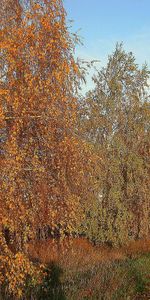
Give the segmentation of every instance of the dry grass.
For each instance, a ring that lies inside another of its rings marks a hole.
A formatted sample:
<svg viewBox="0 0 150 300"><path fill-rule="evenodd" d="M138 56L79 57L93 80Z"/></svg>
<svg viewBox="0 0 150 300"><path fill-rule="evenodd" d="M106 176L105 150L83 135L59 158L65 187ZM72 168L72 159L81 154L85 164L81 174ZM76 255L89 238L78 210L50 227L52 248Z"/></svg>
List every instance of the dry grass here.
<svg viewBox="0 0 150 300"><path fill-rule="evenodd" d="M83 238L74 238L70 239L66 238L61 241L49 239L45 241L37 241L28 245L28 251L29 255L32 259L36 259L44 263L48 263L54 261L59 263L64 264L71 268L79 268L88 266L90 264L97 262L102 262L116 260L120 260L124 259L129 256L133 256L133 257L142 253L146 253L150 252L150 240L145 240L131 241L125 246L121 248L111 248L104 246L94 247L87 239Z"/></svg>
<svg viewBox="0 0 150 300"><path fill-rule="evenodd" d="M150 258L143 258L145 257L138 254L150 252L150 240L136 241L129 242L128 245L121 248L111 248L104 246L93 246L87 239L81 238L67 239L67 238L62 241L51 240L35 242L28 245L28 251L31 258L36 259L44 263L51 263L52 261L59 265L63 271L62 281L64 289L64 293L69 300L76 300L91 299L89 300L103 299L107 300L114 299L118 300L135 299L150 299L150 298L143 298L144 294L140 293L140 298L134 298L138 296L137 288L141 288L141 283L144 287L143 282L144 274L149 274L149 266ZM139 256L139 258L131 260L126 258ZM148 291L148 297L150 294Z"/></svg>
<svg viewBox="0 0 150 300"><path fill-rule="evenodd" d="M135 256L141 254L147 253L150 252L150 239L144 239L146 240L142 240L132 241L127 244L128 245L122 248L122 249L125 254L125 255L129 256L127 255Z"/></svg>

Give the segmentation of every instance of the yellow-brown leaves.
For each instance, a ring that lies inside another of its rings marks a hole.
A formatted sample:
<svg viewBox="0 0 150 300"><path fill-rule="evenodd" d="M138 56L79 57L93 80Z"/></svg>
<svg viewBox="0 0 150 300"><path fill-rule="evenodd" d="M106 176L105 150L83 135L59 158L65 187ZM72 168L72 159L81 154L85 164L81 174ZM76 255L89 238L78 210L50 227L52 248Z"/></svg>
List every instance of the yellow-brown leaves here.
<svg viewBox="0 0 150 300"><path fill-rule="evenodd" d="M30 276L32 281L35 279L35 283L41 282L40 281L42 273L42 268L41 270L35 267L29 260L25 255L20 252L19 251L16 255L12 255L10 252L7 256L0 255L0 283L3 284L5 283L3 282L7 282L7 290L8 294L15 295L16 299L20 299L22 296L24 291L25 283L28 277Z"/></svg>
<svg viewBox="0 0 150 300"><path fill-rule="evenodd" d="M4 125L3 122L5 118L4 114L3 109L4 108L0 107L0 129L2 125L3 126Z"/></svg>
<svg viewBox="0 0 150 300"><path fill-rule="evenodd" d="M8 268L6 275L9 287L9 291L19 298L22 294L22 288L26 275L33 272L32 268L23 253L28 239L32 236L36 236L38 229L48 227L51 232L59 231L61 237L66 232L70 233L75 232L82 218L83 221L82 201L86 199L89 182L87 178L90 165L89 150L76 136L78 104L75 93L78 89L79 83L79 73L78 66L73 58L74 44L68 32L65 19L65 12L61 1L45 1L43 6L37 3L31 6L25 11L22 6L11 21L6 23L2 35L2 44L3 71L5 75L3 82L4 87L1 93L0 112L0 117L2 121L2 127L5 133L3 144L3 158L0 162L1 172L0 185L1 183L0 197L2 222L0 229L7 249L5 229L12 235L12 239L16 249L16 255L11 257L5 254L1 260Z"/></svg>

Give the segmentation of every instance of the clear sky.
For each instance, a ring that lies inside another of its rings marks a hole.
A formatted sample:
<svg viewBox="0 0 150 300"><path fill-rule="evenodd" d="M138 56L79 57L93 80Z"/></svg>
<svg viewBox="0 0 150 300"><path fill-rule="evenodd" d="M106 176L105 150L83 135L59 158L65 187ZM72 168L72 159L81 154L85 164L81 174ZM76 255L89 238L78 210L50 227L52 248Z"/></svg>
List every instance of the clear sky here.
<svg viewBox="0 0 150 300"><path fill-rule="evenodd" d="M96 59L100 60L100 66L105 65L106 63L108 54L111 54L115 47L116 42L124 42L124 48L128 51L132 51L137 59L137 63L140 65L146 61L150 67L150 0L64 0L65 9L66 9L68 19L74 19L73 27L73 31L80 29L79 34L83 39L84 46L77 47L77 55L85 59ZM90 78L88 81L88 87L92 86Z"/></svg>

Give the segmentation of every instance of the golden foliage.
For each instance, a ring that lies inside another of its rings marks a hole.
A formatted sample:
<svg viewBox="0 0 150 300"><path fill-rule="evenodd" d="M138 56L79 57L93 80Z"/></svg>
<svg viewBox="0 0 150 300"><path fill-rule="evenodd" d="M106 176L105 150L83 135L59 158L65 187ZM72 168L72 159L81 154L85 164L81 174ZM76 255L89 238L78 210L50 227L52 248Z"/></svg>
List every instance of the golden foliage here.
<svg viewBox="0 0 150 300"><path fill-rule="evenodd" d="M2 237L0 246L2 250L1 261L4 272L8 280L10 293L15 293L16 297L21 297L21 290L18 284L18 277L21 287L30 268L30 273L34 273L34 269L26 258L23 253L26 249L26 244L28 240L35 237L39 228L49 226L52 232L59 228L60 233L76 231L78 225L83 217L81 202L86 200L92 169L90 165L90 149L80 139L76 134L78 105L77 94L80 76L80 72L73 56L75 46L66 26L65 12L61 0L44 0L39 3L32 0L28 6L22 5L16 0L12 2L8 0L2 3L1 16L1 35L0 44L2 57L0 115L0 121L1 129L4 133L2 137L2 147L0 165L1 174L0 179L0 233ZM10 253L11 243L15 244L15 254ZM3 277L3 270L0 276ZM8 234L6 238L6 229Z"/></svg>

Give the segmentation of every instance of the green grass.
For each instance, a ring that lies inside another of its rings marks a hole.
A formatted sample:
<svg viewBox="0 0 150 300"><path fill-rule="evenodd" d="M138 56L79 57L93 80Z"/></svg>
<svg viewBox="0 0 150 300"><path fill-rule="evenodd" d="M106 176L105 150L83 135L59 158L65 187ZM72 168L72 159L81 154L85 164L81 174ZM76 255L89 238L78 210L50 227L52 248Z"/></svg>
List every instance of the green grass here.
<svg viewBox="0 0 150 300"><path fill-rule="evenodd" d="M148 255L143 255L137 258L132 258L120 261L100 263L91 267L89 270L77 272L72 274L65 269L62 277L63 285L64 292L67 300L80 300L84 299L89 300L127 300L138 299L140 300L145 299L144 296L147 295L146 299L150 299L150 254L146 254Z"/></svg>
<svg viewBox="0 0 150 300"><path fill-rule="evenodd" d="M150 299L150 253L141 255L136 258L129 258L122 260L100 262L90 263L85 267L74 269L68 268L67 265L63 267L54 264L48 265L46 269L47 275L43 281L43 283L35 289L31 288L29 284L26 287L26 296L20 300L31 300L29 299L38 300L103 300L139 300ZM4 298L0 298L0 299L7 300ZM13 298L6 298L10 300Z"/></svg>

